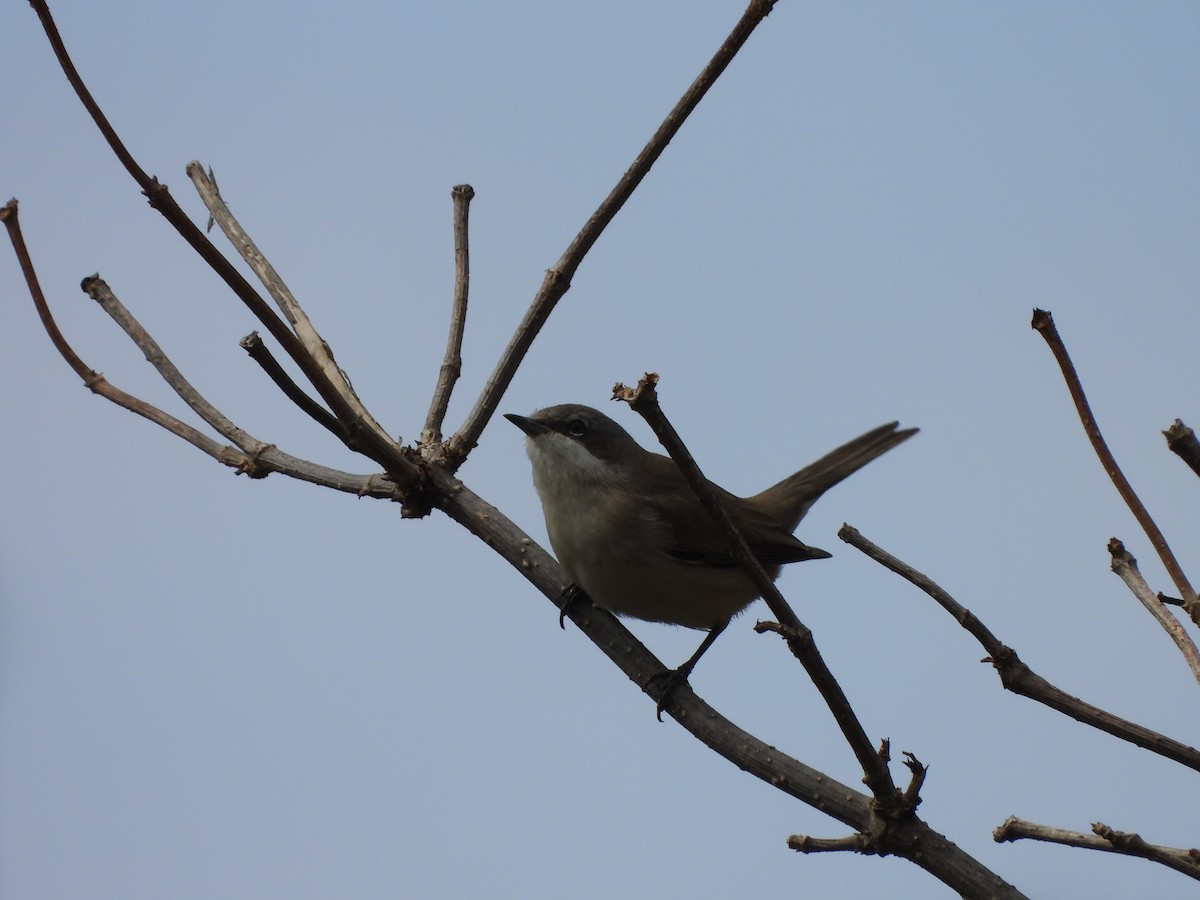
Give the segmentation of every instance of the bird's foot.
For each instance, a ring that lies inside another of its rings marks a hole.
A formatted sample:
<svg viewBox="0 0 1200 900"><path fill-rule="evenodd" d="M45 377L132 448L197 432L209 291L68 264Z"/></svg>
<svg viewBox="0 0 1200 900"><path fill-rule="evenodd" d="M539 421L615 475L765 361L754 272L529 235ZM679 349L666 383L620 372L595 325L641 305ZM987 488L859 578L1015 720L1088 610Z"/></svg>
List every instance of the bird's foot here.
<svg viewBox="0 0 1200 900"><path fill-rule="evenodd" d="M559 610L559 624L561 629L565 630L565 618L571 606L581 600L587 600L586 595L580 587L575 584L570 584L562 593L559 597L557 603Z"/></svg>
<svg viewBox="0 0 1200 900"><path fill-rule="evenodd" d="M672 694L679 686L687 683L690 672L690 667L682 667L660 673L650 677L650 683L661 683L659 695L656 705L656 719L661 722L665 706Z"/></svg>

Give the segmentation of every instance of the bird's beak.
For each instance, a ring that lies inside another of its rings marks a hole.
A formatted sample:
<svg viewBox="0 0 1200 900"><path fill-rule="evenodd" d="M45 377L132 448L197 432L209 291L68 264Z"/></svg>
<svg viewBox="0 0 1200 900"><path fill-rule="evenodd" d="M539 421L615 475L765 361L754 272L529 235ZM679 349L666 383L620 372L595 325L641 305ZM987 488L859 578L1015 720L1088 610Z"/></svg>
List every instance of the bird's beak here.
<svg viewBox="0 0 1200 900"><path fill-rule="evenodd" d="M527 417L514 414L504 414L504 418L507 419L519 428L529 437L535 437L551 430L548 427L539 422Z"/></svg>

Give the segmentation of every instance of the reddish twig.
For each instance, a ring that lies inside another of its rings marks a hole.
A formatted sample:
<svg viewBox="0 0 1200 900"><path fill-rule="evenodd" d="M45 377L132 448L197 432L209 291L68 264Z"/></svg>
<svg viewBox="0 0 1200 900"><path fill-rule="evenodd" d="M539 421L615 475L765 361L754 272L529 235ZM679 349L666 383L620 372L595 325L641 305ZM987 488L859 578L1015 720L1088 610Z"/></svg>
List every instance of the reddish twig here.
<svg viewBox="0 0 1200 900"><path fill-rule="evenodd" d="M1200 625L1200 609L1195 592L1162 533L1122 472L1103 438L1086 397L1077 372L1049 311L1035 309L1031 325L1045 340L1059 365L1089 441L1118 492L1147 535L1176 587L1181 593L1185 608L1194 622Z"/></svg>

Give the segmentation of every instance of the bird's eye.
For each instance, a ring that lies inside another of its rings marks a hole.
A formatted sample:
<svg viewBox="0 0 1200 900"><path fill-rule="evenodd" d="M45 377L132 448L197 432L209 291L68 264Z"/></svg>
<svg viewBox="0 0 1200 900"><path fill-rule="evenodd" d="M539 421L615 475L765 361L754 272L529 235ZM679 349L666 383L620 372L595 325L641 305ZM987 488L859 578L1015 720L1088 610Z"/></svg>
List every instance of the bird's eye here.
<svg viewBox="0 0 1200 900"><path fill-rule="evenodd" d="M582 437L588 430L587 424L581 419L574 419L569 422L567 426L567 433L574 437Z"/></svg>

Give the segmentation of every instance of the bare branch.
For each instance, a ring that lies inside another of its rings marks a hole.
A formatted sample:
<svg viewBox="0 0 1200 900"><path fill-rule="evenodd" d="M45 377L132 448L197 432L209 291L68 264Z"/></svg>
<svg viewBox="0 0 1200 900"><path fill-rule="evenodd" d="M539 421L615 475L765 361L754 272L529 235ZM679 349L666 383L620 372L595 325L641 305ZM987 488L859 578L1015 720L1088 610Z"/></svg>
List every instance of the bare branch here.
<svg viewBox="0 0 1200 900"><path fill-rule="evenodd" d="M760 23L773 9L776 0L751 0L743 15L716 53L669 113L646 145L557 261L547 272L542 284L463 425L449 442L450 464L456 468L476 444L534 339L557 303L566 292L582 259L644 178L691 113Z"/></svg>
<svg viewBox="0 0 1200 900"><path fill-rule="evenodd" d="M256 331L240 339L239 344L292 402L315 421L340 439L345 441L345 430L340 422L316 401L307 395L303 390L287 373L267 348L260 335Z"/></svg>
<svg viewBox="0 0 1200 900"><path fill-rule="evenodd" d="M1163 433L1167 440L1168 448L1179 456L1196 474L1200 475L1200 442L1191 428L1187 426L1177 418L1174 423Z"/></svg>
<svg viewBox="0 0 1200 900"><path fill-rule="evenodd" d="M212 427L252 457L257 456L266 446L235 425L210 403L193 387L165 354L157 343L136 320L97 274L83 280L81 288L109 314L134 342L167 383L185 403Z"/></svg>
<svg viewBox="0 0 1200 900"><path fill-rule="evenodd" d="M347 427L346 445L367 455L385 468L402 488L408 489L420 484L421 472L408 455L377 426L373 427L356 413L353 404L326 375L324 367L306 352L297 337L273 311L229 260L225 258L181 209L166 187L140 167L123 144L87 88L71 60L51 15L45 0L30 0L63 72L115 155L141 188L150 203L264 325L301 369L333 412Z"/></svg>
<svg viewBox="0 0 1200 900"><path fill-rule="evenodd" d="M1023 839L1029 839L1087 849L1133 856L1156 862L1196 879L1200 879L1200 850L1192 849L1185 850L1149 844L1137 834L1114 831L1101 822L1092 823L1092 834L1045 826L1014 817L1010 817L992 832L996 842L1012 842Z"/></svg>
<svg viewBox="0 0 1200 900"><path fill-rule="evenodd" d="M853 527L844 524L838 534L841 539L928 594L983 646L988 655L982 660L993 664L1005 689L1034 700L1088 725L1200 772L1200 751L1146 728L1116 716L1066 693L1037 674L1022 661L1014 650L1004 644L974 615L928 577L866 539Z"/></svg>
<svg viewBox="0 0 1200 900"><path fill-rule="evenodd" d="M13 198L0 211L0 218L4 223L25 278L28 289L43 325L57 350L90 390L170 431L221 463L247 472L252 470L250 457L233 447L223 445L173 416L115 387L100 374L85 364L63 336L48 306L20 228L17 201Z"/></svg>
<svg viewBox="0 0 1200 900"><path fill-rule="evenodd" d="M669 708L675 720L696 738L741 769L809 805L866 834L881 823L872 799L792 758L737 727L697 696L685 681L672 692ZM437 506L508 561L555 606L570 584L553 558L506 517L440 468L431 473ZM914 815L892 823L890 850L924 869L966 897L1019 898L1023 895ZM642 645L613 615L587 604L577 603L568 606L566 616L647 695L655 697L656 685L669 670Z"/></svg>
<svg viewBox="0 0 1200 900"><path fill-rule="evenodd" d="M1159 623L1177 645L1195 679L1200 683L1200 652L1181 624L1170 611L1166 609L1140 573L1136 560L1118 539L1114 538L1109 541L1108 548L1112 559L1111 568L1125 583L1136 597Z"/></svg>
<svg viewBox="0 0 1200 900"><path fill-rule="evenodd" d="M801 663L826 702L864 772L864 780L878 802L895 803L901 799L885 762L875 750L839 684L821 656L811 632L799 619L768 576L731 520L680 437L661 410L655 388L659 376L647 373L634 391L619 384L614 388L614 399L624 400L645 419L678 467L703 506L722 530L736 558L779 622L779 630L792 652Z"/></svg>
<svg viewBox="0 0 1200 900"><path fill-rule="evenodd" d="M827 852L863 852L864 840L862 834L854 834L839 838L817 838L805 835L791 835L787 840L788 848L805 854Z"/></svg>
<svg viewBox="0 0 1200 900"><path fill-rule="evenodd" d="M455 277L454 294L446 350L420 440L422 454L439 453L434 447L440 448L442 437L441 431L453 388L461 373L461 348L465 326L469 291L469 243L468 220L469 205L474 195L474 189L466 183L452 188L455 264Z"/></svg>
<svg viewBox="0 0 1200 900"><path fill-rule="evenodd" d="M19 227L16 201L12 200L0 210L0 218L5 224L40 318L56 348L89 389L116 404L160 426L191 444L223 465L254 477L263 477L271 472L278 472L299 480L362 496L399 500L400 496L394 483L381 475L357 475L343 472L295 458L242 432L248 447L255 448L253 454L218 442L175 417L117 388L85 364L62 335L49 309Z"/></svg>
<svg viewBox="0 0 1200 900"><path fill-rule="evenodd" d="M1103 466L1121 496L1149 538L1183 599L1185 608L1194 622L1200 625L1200 605L1197 601L1196 594L1160 530L1122 472L1103 438L1085 395L1077 372L1049 311L1035 309L1031 325L1046 341L1058 363L1088 438Z"/></svg>
<svg viewBox="0 0 1200 900"><path fill-rule="evenodd" d="M204 204L229 241L255 274L291 324L300 343L308 355L321 370L328 382L349 405L355 419L371 430L377 438L399 450L398 445L372 416L355 392L346 375L336 363L331 349L317 331L280 276L230 211L220 194L216 183L197 161L191 161L186 170ZM346 440L347 429L343 428L333 432Z"/></svg>
<svg viewBox="0 0 1200 900"><path fill-rule="evenodd" d="M905 789L905 797L914 809L920 802L920 791L928 772L928 767L921 763L915 755L907 751L903 751L904 765L910 770L911 778L909 785Z"/></svg>
<svg viewBox="0 0 1200 900"><path fill-rule="evenodd" d="M21 230L19 220L17 198L11 198L0 211L0 219L4 224L41 322L59 353L82 380L90 387L94 379L102 378L99 374L88 367L70 346L61 333L49 309Z"/></svg>

